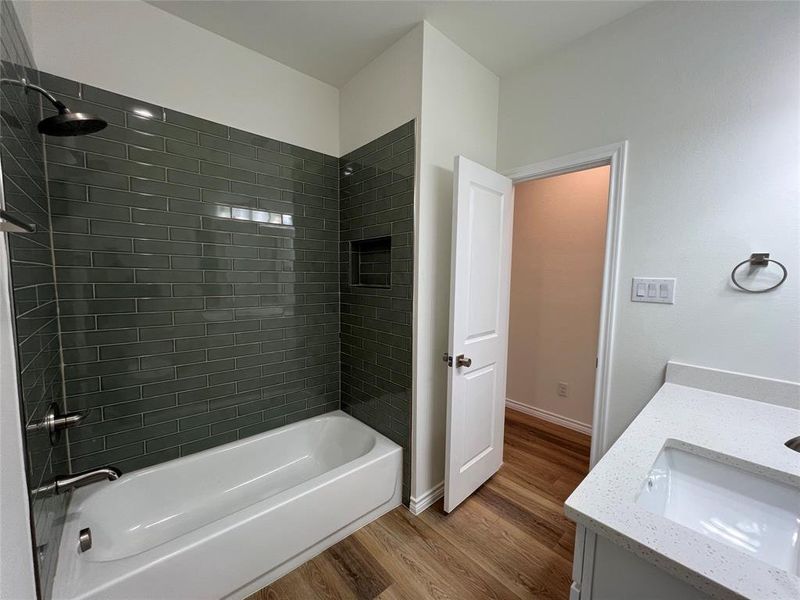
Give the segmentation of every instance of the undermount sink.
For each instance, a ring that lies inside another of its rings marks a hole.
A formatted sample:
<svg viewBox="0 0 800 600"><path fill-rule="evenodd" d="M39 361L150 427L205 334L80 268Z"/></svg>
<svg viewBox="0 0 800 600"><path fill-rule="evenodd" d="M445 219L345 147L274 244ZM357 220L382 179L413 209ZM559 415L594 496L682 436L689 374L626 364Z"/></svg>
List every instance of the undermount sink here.
<svg viewBox="0 0 800 600"><path fill-rule="evenodd" d="M800 575L800 488L764 477L739 468L674 447L665 446L654 463L637 499L637 504L643 508L794 575Z"/></svg>

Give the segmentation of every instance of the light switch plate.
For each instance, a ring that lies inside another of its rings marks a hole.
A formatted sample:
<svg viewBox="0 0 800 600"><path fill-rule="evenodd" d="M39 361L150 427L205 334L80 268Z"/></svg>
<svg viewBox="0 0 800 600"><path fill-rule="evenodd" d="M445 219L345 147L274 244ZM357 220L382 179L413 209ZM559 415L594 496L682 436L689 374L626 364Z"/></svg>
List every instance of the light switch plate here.
<svg viewBox="0 0 800 600"><path fill-rule="evenodd" d="M675 296L676 278L651 278L635 277L632 279L631 296L631 301L636 302L671 304L675 304Z"/></svg>

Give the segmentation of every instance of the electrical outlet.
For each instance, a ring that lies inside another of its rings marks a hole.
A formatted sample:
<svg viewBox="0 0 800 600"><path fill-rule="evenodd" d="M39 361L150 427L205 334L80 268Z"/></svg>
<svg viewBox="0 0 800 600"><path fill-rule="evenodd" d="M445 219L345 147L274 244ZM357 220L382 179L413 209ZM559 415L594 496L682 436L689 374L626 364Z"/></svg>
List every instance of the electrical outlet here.
<svg viewBox="0 0 800 600"><path fill-rule="evenodd" d="M568 395L568 384L564 382L558 382L557 392L559 397L567 397Z"/></svg>

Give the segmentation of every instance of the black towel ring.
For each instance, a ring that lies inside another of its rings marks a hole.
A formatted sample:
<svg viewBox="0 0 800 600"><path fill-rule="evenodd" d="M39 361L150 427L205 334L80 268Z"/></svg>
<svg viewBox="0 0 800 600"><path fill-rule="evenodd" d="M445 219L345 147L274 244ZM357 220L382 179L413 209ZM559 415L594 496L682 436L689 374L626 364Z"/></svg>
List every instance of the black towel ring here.
<svg viewBox="0 0 800 600"><path fill-rule="evenodd" d="M788 272L786 268L783 264L776 260L769 258L769 253L753 253L749 258L741 262L734 267L731 273L731 280L734 285L741 290L748 293L764 293L774 290L785 282L788 276ZM782 277L779 282L770 287L763 289L755 290L747 288L742 285L737 281L736 276L737 270L742 266L746 264L753 266L766 266L770 263L775 263L782 271Z"/></svg>

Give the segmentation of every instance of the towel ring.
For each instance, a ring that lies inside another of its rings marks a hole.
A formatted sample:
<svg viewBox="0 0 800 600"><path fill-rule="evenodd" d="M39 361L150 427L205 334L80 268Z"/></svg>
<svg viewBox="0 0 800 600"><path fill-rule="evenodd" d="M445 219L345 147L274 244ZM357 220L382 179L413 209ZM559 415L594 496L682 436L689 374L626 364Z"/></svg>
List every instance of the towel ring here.
<svg viewBox="0 0 800 600"><path fill-rule="evenodd" d="M769 258L769 253L753 253L749 258L741 262L734 267L731 273L731 280L734 285L741 290L748 293L764 293L775 289L784 283L788 276L788 272L786 268L781 262ZM763 289L755 290L747 288L742 285L737 281L736 276L737 270L745 264L749 264L752 266L767 266L770 262L779 266L783 273L780 281L770 287Z"/></svg>

